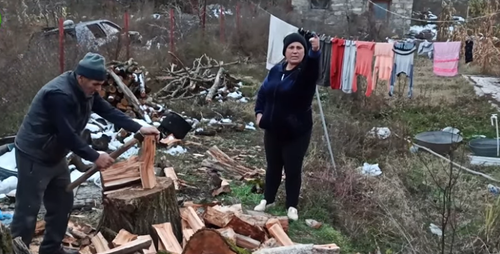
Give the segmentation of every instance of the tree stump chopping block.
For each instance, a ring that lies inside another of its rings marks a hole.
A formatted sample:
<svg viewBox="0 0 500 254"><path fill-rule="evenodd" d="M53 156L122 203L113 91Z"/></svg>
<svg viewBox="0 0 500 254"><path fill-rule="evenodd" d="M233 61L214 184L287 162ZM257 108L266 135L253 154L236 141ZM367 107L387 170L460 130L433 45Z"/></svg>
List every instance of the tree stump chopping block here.
<svg viewBox="0 0 500 254"><path fill-rule="evenodd" d="M182 243L182 234L181 219L174 184L169 178L163 177L158 177L156 186L151 189L144 189L139 186L116 191L103 196L103 213L99 227L105 238L112 240L114 236L104 234L107 231L118 232L122 229L137 235L155 235L152 225L170 222L174 233L178 241Z"/></svg>

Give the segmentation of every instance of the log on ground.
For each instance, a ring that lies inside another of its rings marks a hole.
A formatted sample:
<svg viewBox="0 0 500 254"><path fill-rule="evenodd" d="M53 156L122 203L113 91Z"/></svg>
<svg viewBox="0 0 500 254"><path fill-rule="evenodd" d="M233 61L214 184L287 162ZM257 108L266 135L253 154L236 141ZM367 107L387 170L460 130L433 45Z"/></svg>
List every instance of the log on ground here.
<svg viewBox="0 0 500 254"><path fill-rule="evenodd" d="M174 233L178 241L182 242L182 235L181 220L174 184L169 178L159 177L157 184L153 189L144 189L140 186L133 188L129 188L113 192L103 196L103 214L99 228L100 229L106 229L110 231L119 232L122 228L133 234L140 235L149 235L153 233L153 229L152 225L170 222ZM111 241L114 236L103 235ZM99 231L106 232L104 230Z"/></svg>
<svg viewBox="0 0 500 254"><path fill-rule="evenodd" d="M340 253L340 248L334 244L330 245L324 245L302 244L296 244L296 245L262 249L254 252L251 254L336 254Z"/></svg>
<svg viewBox="0 0 500 254"><path fill-rule="evenodd" d="M182 254L237 254L248 253L236 247L234 243L228 242L217 230L204 228L198 231L192 235L184 248Z"/></svg>

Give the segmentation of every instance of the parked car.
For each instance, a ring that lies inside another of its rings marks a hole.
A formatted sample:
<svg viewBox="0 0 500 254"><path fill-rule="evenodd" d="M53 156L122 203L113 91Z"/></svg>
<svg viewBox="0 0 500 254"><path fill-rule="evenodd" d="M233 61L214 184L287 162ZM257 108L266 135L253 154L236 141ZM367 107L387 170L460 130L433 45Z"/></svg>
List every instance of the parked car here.
<svg viewBox="0 0 500 254"><path fill-rule="evenodd" d="M97 20L81 22L75 24L72 20L66 20L64 23L65 40L75 41L74 42L81 47L86 47L90 49L96 49L108 43L118 39L122 34L122 28L114 22L107 20ZM43 39L58 40L59 34L59 27L51 27L49 28L44 28L40 34ZM129 31L128 33L131 43L141 43L142 36L136 31Z"/></svg>

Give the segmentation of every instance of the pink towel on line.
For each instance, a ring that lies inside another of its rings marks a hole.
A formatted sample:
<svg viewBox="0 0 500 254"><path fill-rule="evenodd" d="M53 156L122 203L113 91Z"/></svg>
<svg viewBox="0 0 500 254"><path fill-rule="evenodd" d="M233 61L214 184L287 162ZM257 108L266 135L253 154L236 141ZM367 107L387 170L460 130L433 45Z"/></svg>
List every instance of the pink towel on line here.
<svg viewBox="0 0 500 254"><path fill-rule="evenodd" d="M460 40L455 42L433 42L434 50L434 54L433 71L435 75L440 76L450 77L458 75L458 71L459 57L461 44Z"/></svg>

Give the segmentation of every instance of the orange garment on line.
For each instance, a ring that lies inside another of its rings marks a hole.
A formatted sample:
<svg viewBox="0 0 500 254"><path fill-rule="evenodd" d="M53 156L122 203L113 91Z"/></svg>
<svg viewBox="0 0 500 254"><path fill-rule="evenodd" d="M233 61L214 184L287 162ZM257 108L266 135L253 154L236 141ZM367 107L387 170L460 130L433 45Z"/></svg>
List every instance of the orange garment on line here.
<svg viewBox="0 0 500 254"><path fill-rule="evenodd" d="M330 71L330 85L332 89L341 89L341 78L343 62L345 46L344 48L345 39L333 38L332 41L332 45Z"/></svg>
<svg viewBox="0 0 500 254"><path fill-rule="evenodd" d="M374 52L375 42L356 41L356 46L357 54L356 52L355 71L355 77L353 80L352 91L355 92L357 91L357 75L361 75L367 78L367 88L373 86L372 75L372 68Z"/></svg>
<svg viewBox="0 0 500 254"><path fill-rule="evenodd" d="M376 43L375 46L375 53L374 51L375 61L373 75L373 81L371 87L367 87L366 96L370 96L373 90L375 90L376 84L378 79L387 81L388 86L390 86L391 75L394 64L394 53L393 49L394 43Z"/></svg>

